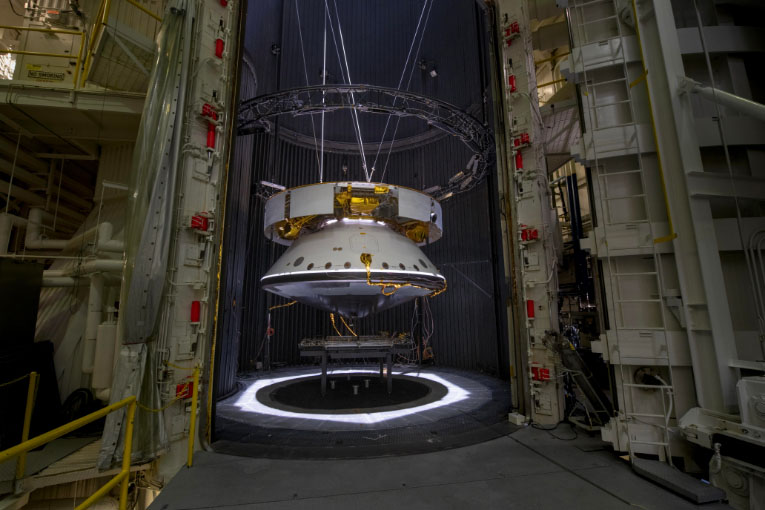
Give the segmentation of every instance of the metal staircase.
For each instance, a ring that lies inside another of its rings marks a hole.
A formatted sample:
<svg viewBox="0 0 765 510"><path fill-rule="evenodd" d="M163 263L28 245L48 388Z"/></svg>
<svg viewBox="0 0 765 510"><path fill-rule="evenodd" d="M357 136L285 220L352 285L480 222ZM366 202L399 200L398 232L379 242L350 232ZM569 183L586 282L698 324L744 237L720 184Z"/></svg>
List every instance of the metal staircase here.
<svg viewBox="0 0 765 510"><path fill-rule="evenodd" d="M621 19L614 0L591 0L582 2L572 1L569 6L572 36L578 49L578 62L572 50L573 70L579 75L584 102L586 132L583 138L583 159L588 160L597 178L594 184L601 222L595 236L619 242L599 242L599 257L605 260L606 299L613 318L607 338L611 363L617 364L620 381L620 419L626 426L628 452L633 460L635 446L646 445L648 450L655 447L660 457L671 464L670 429L673 408L672 363L668 341L664 289L660 256L656 244L669 239L657 237L651 211L639 125L632 89L645 81L644 65L640 66L641 75L633 77L630 72ZM587 61L583 47L589 45L611 48L610 61L593 64ZM636 342L652 342L652 354L629 357L630 347ZM647 401L654 408L656 398L645 398L647 392L656 394L661 401L661 412L642 408L636 402ZM599 146L611 138L624 149L620 155L613 149L605 156ZM643 375L648 381L635 381L634 369L647 365L656 373ZM654 440L640 428L645 425L659 428L660 440Z"/></svg>

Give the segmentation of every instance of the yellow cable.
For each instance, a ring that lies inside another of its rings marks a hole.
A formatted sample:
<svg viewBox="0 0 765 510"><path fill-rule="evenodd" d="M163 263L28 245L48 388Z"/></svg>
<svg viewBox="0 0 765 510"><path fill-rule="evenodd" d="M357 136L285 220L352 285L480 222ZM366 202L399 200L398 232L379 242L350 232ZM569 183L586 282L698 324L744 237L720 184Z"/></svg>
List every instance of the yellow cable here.
<svg viewBox="0 0 765 510"><path fill-rule="evenodd" d="M2 387L10 385L23 380L27 378L30 374L28 373L13 380L0 384L0 387Z"/></svg>
<svg viewBox="0 0 765 510"><path fill-rule="evenodd" d="M433 291L432 289L414 284L410 283L376 282L371 281L371 269L372 255L368 253L362 253L360 257L361 262L365 264L367 276L367 284L371 286L380 286L382 294L386 296L392 296L399 288L406 287L411 287L429 291L432 291L427 297L434 297L446 291L447 289L447 282L444 278L444 287L438 290ZM393 292L386 292L385 288L393 288Z"/></svg>
<svg viewBox="0 0 765 510"><path fill-rule="evenodd" d="M343 315L339 315L340 319L345 326L351 333L354 336L358 337L358 336L348 324L342 316Z"/></svg>
<svg viewBox="0 0 765 510"><path fill-rule="evenodd" d="M296 299L292 301L284 304L276 305L269 307L269 311L271 311L279 308L288 307L293 305L297 303Z"/></svg>
<svg viewBox="0 0 765 510"><path fill-rule="evenodd" d="M169 367L170 367L182 370L193 370L198 367L195 366L189 367L180 366L170 362L166 361L163 363Z"/></svg>
<svg viewBox="0 0 765 510"><path fill-rule="evenodd" d="M645 84L649 115L656 152L657 158L657 165L668 221L669 234L653 240L654 244L658 244L671 241L678 236L674 228L669 204L659 143L654 116L650 90L647 79ZM643 71L643 75L647 78L648 70L645 63L639 27L639 21L636 4L636 0L632 0L632 9L636 35L640 56L640 60Z"/></svg>
<svg viewBox="0 0 765 510"><path fill-rule="evenodd" d="M136 405L141 409L148 412L156 413L164 411L176 402L187 397L185 396L189 388L190 383L185 383L181 390L181 393L168 403L164 406L160 408L151 408L141 403L136 400Z"/></svg>
<svg viewBox="0 0 765 510"><path fill-rule="evenodd" d="M333 313L330 313L330 315L331 323L334 329L338 336L343 336L339 330L338 329L335 322L335 318Z"/></svg>

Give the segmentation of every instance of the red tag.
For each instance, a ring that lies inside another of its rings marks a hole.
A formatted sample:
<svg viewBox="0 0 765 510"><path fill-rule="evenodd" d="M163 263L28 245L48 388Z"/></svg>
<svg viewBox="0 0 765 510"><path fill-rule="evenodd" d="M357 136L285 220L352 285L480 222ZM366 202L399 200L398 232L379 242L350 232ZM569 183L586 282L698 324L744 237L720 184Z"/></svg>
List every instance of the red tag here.
<svg viewBox="0 0 765 510"><path fill-rule="evenodd" d="M209 219L201 215L193 215L191 218L190 228L202 231L207 231L209 226Z"/></svg>
<svg viewBox="0 0 765 510"><path fill-rule="evenodd" d="M177 384L176 387L176 398L180 398L184 399L191 398L193 394L193 380L192 382Z"/></svg>
<svg viewBox="0 0 765 510"><path fill-rule="evenodd" d="M546 381L550 380L550 372L548 368L538 367L532 367L532 379L539 381Z"/></svg>
<svg viewBox="0 0 765 510"><path fill-rule="evenodd" d="M201 315L201 305L200 301L196 300L191 302L190 321L192 323L199 323Z"/></svg>

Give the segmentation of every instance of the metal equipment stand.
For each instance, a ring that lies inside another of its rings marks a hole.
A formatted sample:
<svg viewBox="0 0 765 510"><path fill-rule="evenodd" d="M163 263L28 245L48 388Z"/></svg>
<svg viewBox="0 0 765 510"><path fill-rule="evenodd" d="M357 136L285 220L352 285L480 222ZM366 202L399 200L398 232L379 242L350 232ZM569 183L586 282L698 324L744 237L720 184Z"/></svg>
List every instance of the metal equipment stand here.
<svg viewBox="0 0 765 510"><path fill-rule="evenodd" d="M321 377L321 392L322 396L326 395L328 363L329 359L378 359L380 366L380 377L386 377L388 395L392 393L392 372L394 355L408 352L409 348L402 339L390 337L373 336L345 337L334 336L320 339L305 339L299 345L301 357L320 357L322 370ZM387 363L387 372L384 372L384 367Z"/></svg>

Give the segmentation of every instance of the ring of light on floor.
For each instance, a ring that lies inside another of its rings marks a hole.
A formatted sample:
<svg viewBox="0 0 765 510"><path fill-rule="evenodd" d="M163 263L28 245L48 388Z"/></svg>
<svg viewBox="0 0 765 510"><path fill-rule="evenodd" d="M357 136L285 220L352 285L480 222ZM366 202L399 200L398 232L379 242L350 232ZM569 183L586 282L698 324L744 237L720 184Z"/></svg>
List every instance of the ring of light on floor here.
<svg viewBox="0 0 765 510"><path fill-rule="evenodd" d="M449 380L435 373L428 371L410 371L394 370L392 375L404 375L428 379L442 385L448 389L446 395L439 400L408 408L403 409L375 412L367 412L355 414L332 414L302 413L282 410L267 406L259 401L256 397L258 391L271 385L293 380L316 376L321 374L320 370L313 370L308 372L282 377L277 376L258 379L247 388L237 399L233 404L242 411L277 417L325 421L349 424L370 425L377 424L403 417L424 412L442 407L450 406L466 400L471 396L470 391ZM378 374L378 370L364 369L341 369L330 372L328 376L347 374L356 374L363 373Z"/></svg>

